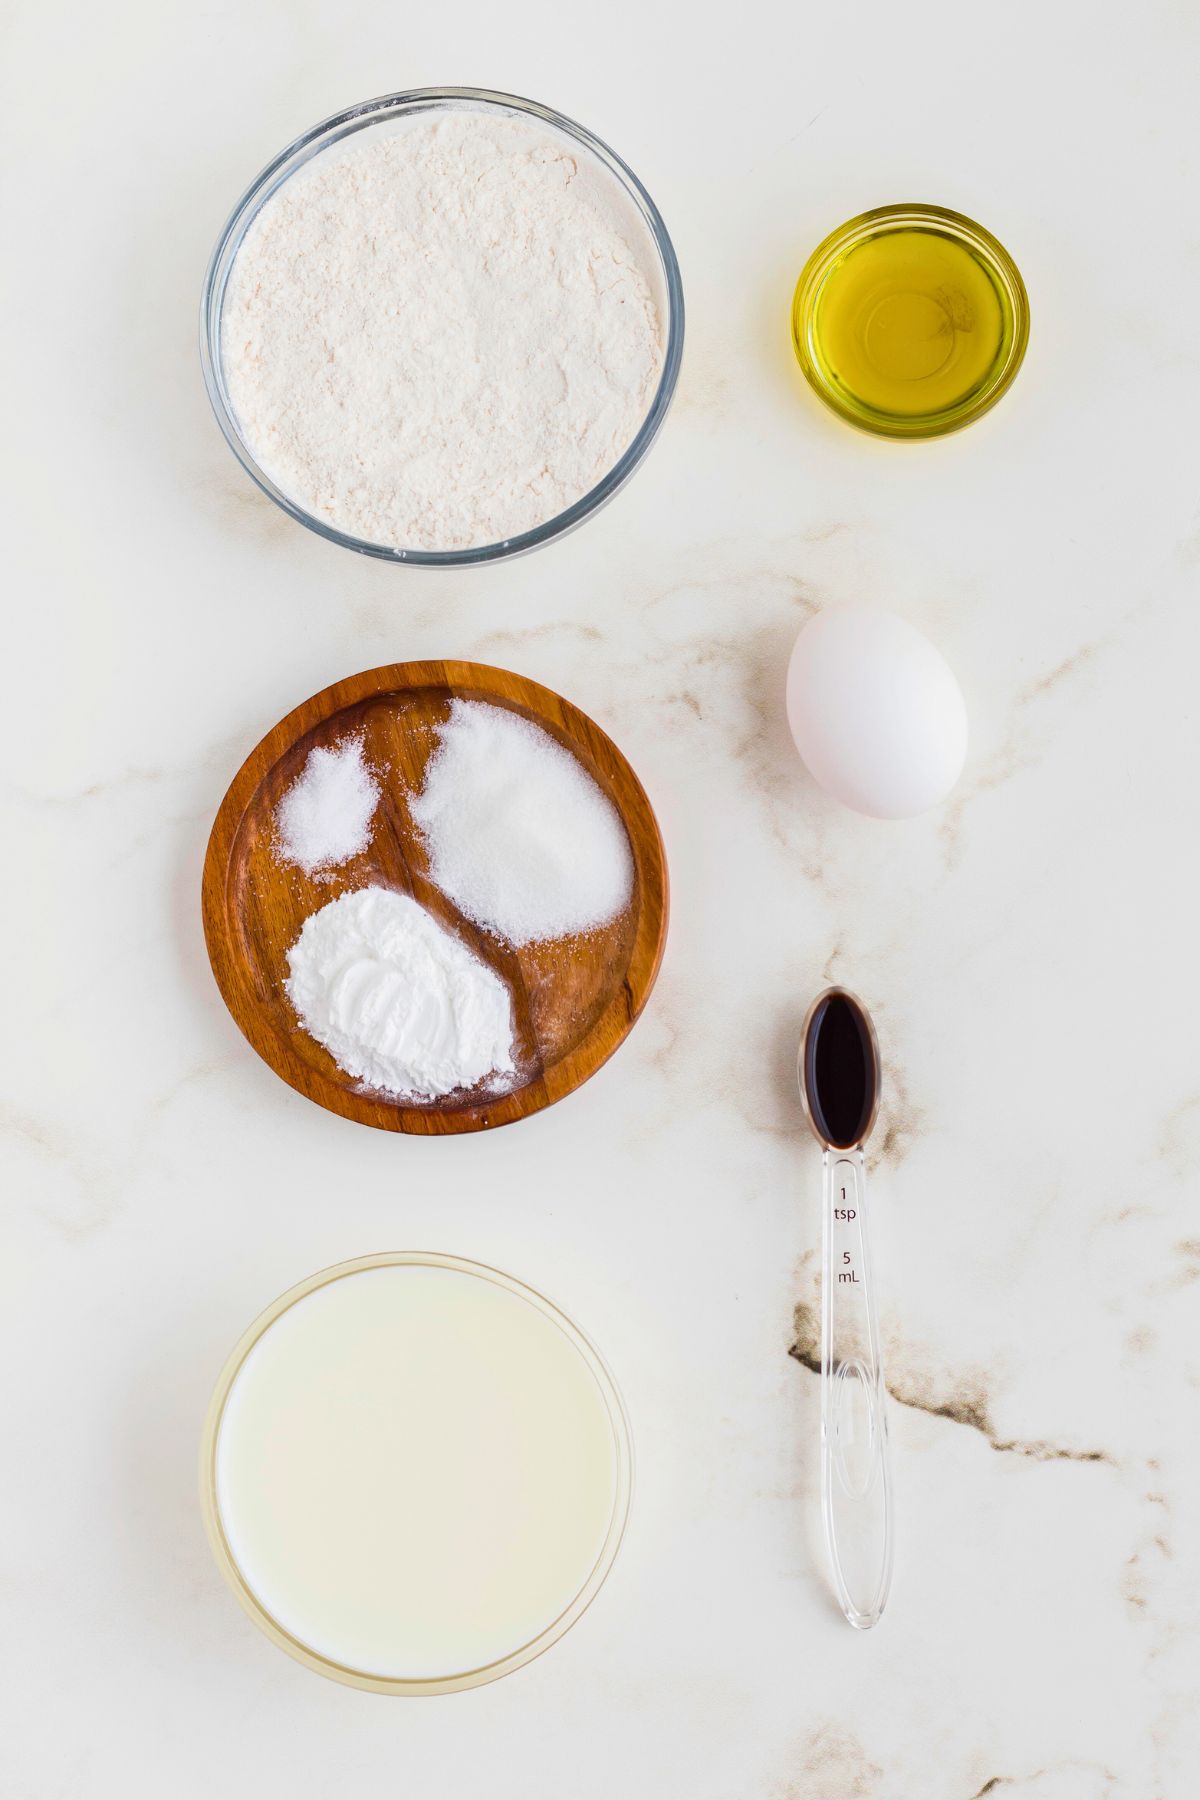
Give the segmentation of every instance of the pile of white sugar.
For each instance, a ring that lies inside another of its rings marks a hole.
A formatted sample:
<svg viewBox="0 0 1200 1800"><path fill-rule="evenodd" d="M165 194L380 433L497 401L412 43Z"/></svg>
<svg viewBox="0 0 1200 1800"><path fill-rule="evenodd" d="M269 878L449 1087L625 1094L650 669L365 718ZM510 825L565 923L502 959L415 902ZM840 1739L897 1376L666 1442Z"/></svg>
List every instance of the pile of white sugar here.
<svg viewBox="0 0 1200 1800"><path fill-rule="evenodd" d="M471 919L515 945L591 931L605 925L623 911L632 897L634 868L629 838L616 808L575 757L544 730L518 714L486 703L454 700L427 768L423 791L411 801L412 816L424 838L431 879Z"/></svg>
<svg viewBox="0 0 1200 1800"><path fill-rule="evenodd" d="M366 764L362 738L348 738L329 748L318 746L311 751L301 773L288 788L276 810L275 819L279 851L284 860L295 863L308 874L345 863L367 848L380 793L378 782Z"/></svg>
<svg viewBox="0 0 1200 1800"><path fill-rule="evenodd" d="M286 991L305 1029L328 1050L340 1068L372 1089L399 1096L434 1098L474 1086L490 1075L514 1074L511 1001L504 982L409 897L378 886L345 893L308 917L289 953Z"/></svg>
<svg viewBox="0 0 1200 1800"><path fill-rule="evenodd" d="M391 548L451 550L500 543L559 515L597 485L634 439L655 394L665 355L660 263L646 227L610 172L571 137L528 117L462 106L373 127L316 156L264 203L246 233L229 278L222 314L222 352L228 394L244 440L260 466L288 496L316 517L360 539Z"/></svg>

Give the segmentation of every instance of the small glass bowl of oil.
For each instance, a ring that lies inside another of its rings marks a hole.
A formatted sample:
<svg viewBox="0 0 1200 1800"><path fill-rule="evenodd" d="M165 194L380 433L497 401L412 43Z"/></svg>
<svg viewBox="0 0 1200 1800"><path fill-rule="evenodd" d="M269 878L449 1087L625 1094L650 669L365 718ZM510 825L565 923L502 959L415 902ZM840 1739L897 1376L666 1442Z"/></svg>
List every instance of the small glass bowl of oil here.
<svg viewBox="0 0 1200 1800"><path fill-rule="evenodd" d="M793 300L792 329L796 354L808 381L825 402L844 418L872 432L895 438L928 438L961 428L995 404L1011 383L1023 359L1029 331L1029 301L1020 273L1006 250L988 231L964 216L932 205L906 204L876 209L850 220L818 245L801 274Z"/></svg>

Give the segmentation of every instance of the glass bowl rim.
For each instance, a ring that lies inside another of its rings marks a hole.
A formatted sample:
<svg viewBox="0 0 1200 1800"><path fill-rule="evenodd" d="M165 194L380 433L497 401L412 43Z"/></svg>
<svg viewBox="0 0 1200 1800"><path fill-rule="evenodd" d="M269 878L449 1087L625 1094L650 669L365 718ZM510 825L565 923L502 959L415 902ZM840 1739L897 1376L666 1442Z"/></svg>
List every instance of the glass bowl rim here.
<svg viewBox="0 0 1200 1800"><path fill-rule="evenodd" d="M820 241L803 266L794 291L791 312L791 333L796 357L811 388L837 415L873 434L899 440L922 440L947 434L971 423L997 403L1012 383L1024 359L1030 330L1030 308L1024 280L1010 252L987 228L965 214L929 202L903 202L871 209L846 220ZM950 406L907 418L877 410L864 402L853 405L827 375L809 340L817 299L837 259L880 232L881 226L887 230L932 229L969 243L986 263L1000 294L1003 335L1000 350L982 385Z"/></svg>
<svg viewBox="0 0 1200 1800"><path fill-rule="evenodd" d="M201 1507L206 1534L220 1571L247 1615L275 1645L314 1672L365 1691L408 1696L444 1694L485 1685L527 1664L555 1644L586 1611L609 1575L626 1530L633 1491L634 1461L632 1434L622 1395L611 1370L592 1341L553 1301L520 1279L485 1263L447 1253L424 1251L393 1251L364 1255L323 1268L282 1293L257 1316L237 1340L218 1377L203 1424L199 1466ZM442 1676L412 1678L375 1675L324 1656L288 1631L255 1594L236 1559L224 1531L217 1498L216 1459L224 1411L236 1379L257 1343L286 1311L326 1285L367 1271L396 1265L447 1269L491 1282L527 1302L557 1327L584 1361L598 1387L613 1429L615 1452L613 1505L608 1530L588 1577L566 1607L533 1638L485 1666Z"/></svg>
<svg viewBox="0 0 1200 1800"><path fill-rule="evenodd" d="M239 198L220 232L206 268L200 304L200 355L206 392L225 440L253 482L288 515L331 543L393 563L423 567L465 567L519 556L573 530L614 496L641 462L659 432L672 403L682 360L685 315L682 282L677 256L661 213L637 175L612 148L581 124L539 102L501 91L470 87L433 87L393 92L340 110L295 138L262 169ZM314 515L282 491L262 469L242 437L225 389L221 357L221 316L228 279L243 237L259 209L298 169L329 146L386 119L457 103L525 114L574 138L599 160L624 189L645 222L662 266L667 308L667 337L662 371L650 408L626 450L595 486L563 512L512 538L459 550L419 550L374 543L345 532Z"/></svg>

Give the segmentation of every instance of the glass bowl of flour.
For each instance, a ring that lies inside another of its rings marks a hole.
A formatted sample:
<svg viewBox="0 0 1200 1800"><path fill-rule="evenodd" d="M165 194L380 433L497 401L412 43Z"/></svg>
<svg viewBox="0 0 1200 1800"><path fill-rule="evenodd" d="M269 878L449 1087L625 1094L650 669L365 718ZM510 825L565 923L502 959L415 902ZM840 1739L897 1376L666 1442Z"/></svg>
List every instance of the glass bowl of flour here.
<svg viewBox="0 0 1200 1800"><path fill-rule="evenodd" d="M456 88L399 93L346 110L311 130L276 157L249 188L222 231L208 268L202 301L201 352L207 391L228 444L257 485L295 520L348 549L408 564L460 566L521 554L571 530L612 497L641 462L670 408L683 350L683 298L677 259L661 216L640 181L615 153L581 126L534 102L483 90Z"/></svg>

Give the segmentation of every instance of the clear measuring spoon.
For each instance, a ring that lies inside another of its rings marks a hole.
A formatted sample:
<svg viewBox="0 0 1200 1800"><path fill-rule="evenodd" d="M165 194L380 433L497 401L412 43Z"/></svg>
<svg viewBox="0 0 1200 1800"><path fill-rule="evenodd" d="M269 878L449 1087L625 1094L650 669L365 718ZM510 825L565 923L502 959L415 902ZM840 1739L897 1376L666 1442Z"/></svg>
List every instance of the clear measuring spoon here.
<svg viewBox="0 0 1200 1800"><path fill-rule="evenodd" d="M803 1030L798 1059L799 1086L809 1124L823 1148L821 1391L821 1479L825 1534L838 1596L848 1622L859 1630L877 1624L887 1599L891 1577L893 1541L885 1391L879 1345L877 1315L868 1253L864 1146L877 1114L880 1083L879 1055L874 1030L864 1006L846 989L834 987L821 994L810 1008Z"/></svg>

